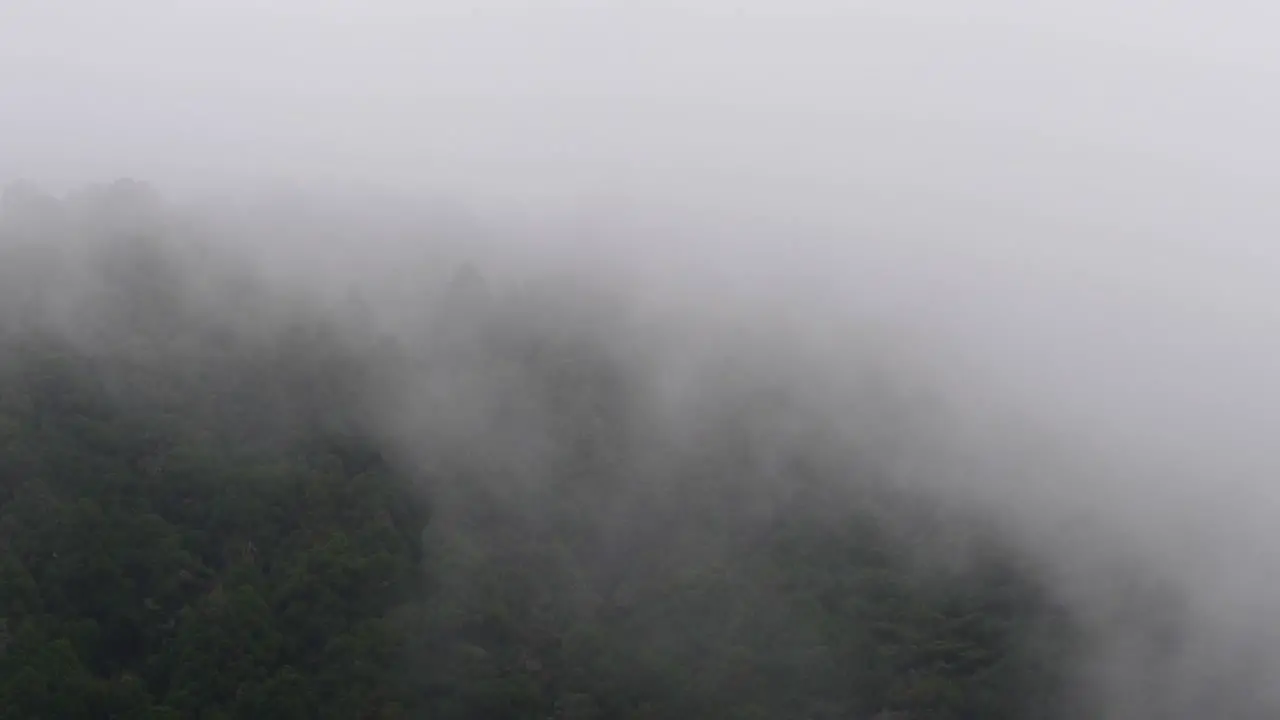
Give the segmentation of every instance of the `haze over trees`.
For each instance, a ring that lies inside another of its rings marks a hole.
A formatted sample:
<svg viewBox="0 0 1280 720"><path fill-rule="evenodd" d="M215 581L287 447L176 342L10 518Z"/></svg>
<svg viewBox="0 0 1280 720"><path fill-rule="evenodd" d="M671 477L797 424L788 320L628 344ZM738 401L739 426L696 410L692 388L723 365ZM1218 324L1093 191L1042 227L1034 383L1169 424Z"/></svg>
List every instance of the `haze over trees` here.
<svg viewBox="0 0 1280 720"><path fill-rule="evenodd" d="M685 369L652 365L661 340L619 299L582 285L546 280L496 288L474 266L462 265L410 328L380 329L356 295L335 307L266 283L243 258L207 242L143 184L118 183L61 200L25 186L4 195L0 297L0 716L7 718L872 718L1029 718L1063 710L1069 687L1073 623L1015 548L969 519L882 482L875 458L850 455L778 376L750 356L717 355ZM957 543L965 545L960 566L942 560ZM665 395L658 382L688 382Z"/></svg>
<svg viewBox="0 0 1280 720"><path fill-rule="evenodd" d="M873 332L845 344L807 334L787 315L701 312L697 303L648 302L596 268L487 274L483 266L447 255L418 282L388 290L381 274L315 275L263 261L248 248L264 238L170 204L145 183L121 181L57 197L25 184L7 190L0 213L0 718L1117 718L1272 717L1271 632L1215 614L1149 554L1067 502L1069 483L1096 481L1010 430L995 448L935 432L960 416L911 391L919 365L886 350Z"/></svg>
<svg viewBox="0 0 1280 720"><path fill-rule="evenodd" d="M653 311L603 275L511 273L500 283L469 261L450 262L406 289L285 282L225 229L169 204L145 184L124 180L58 198L23 184L4 193L0 242L0 718L124 718L822 718L1267 717L1272 707L1264 632L1241 638L1207 622L1168 575L1090 525L1075 534L1103 544L1100 559L1032 511L989 495L1003 486L958 464L934 478L928 464L956 462L926 431L945 409L894 389L912 385L910 364L878 365L871 333L830 359L810 355L805 335L760 315L717 316ZM1029 488L1052 453L989 467L993 473L1020 472ZM1016 460L1028 451L1010 434L1003 448Z"/></svg>
<svg viewBox="0 0 1280 720"><path fill-rule="evenodd" d="M0 228L0 717L998 718L1177 720L1280 718L1280 458L1274 432L1280 425L1280 215L1275 206L1280 60L1276 3L760 0L641 2L598 0L273 0L58 2L0 1L0 189Z"/></svg>

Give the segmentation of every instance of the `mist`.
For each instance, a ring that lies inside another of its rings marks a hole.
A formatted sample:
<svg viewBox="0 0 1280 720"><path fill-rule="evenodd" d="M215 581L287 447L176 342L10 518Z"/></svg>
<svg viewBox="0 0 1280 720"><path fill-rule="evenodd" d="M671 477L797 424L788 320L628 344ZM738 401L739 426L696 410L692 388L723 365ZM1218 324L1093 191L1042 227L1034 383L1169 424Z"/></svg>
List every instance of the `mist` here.
<svg viewBox="0 0 1280 720"><path fill-rule="evenodd" d="M1280 612L1278 455L1271 436L1280 424L1277 329L1280 214L1272 201L1280 95L1270 89L1280 61L1271 36L1280 12L1260 3L1155 3L729 2L444 2L206 3L135 0L96 8L12 1L0 9L0 180L28 180L58 195L123 176L147 181L196 225L277 281L332 300L358 287L386 332L412 343L422 285L444 287L457 263L474 263L495 288L556 276L607 288L643 319L623 345L637 378L685 398L707 356L748 358L768 366L848 444L866 445L896 482L981 515L1033 555L1060 597L1083 617L1093 641L1080 680L1102 717L1133 720L1224 712L1263 718L1280 707L1266 680L1280 671L1270 620ZM1179 607L1176 650L1160 658L1144 644L1116 573L1150 572ZM384 415L395 436L481 432L458 418L424 417L407 388ZM675 400L650 412L674 435L694 410ZM901 414L850 412L868 391ZM489 388L461 392L486 427ZM521 452L538 453L529 428L515 423Z"/></svg>

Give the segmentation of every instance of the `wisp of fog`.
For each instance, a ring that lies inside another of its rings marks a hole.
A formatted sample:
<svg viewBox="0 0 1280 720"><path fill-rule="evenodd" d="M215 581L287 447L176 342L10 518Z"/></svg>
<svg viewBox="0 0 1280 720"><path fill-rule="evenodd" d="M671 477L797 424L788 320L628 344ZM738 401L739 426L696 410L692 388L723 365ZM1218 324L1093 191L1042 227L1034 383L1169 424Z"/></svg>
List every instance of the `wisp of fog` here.
<svg viewBox="0 0 1280 720"><path fill-rule="evenodd" d="M832 478L848 469L946 509L936 525L903 520L901 532L943 537L949 521L1016 551L1083 639L1067 654L1066 695L1044 713L1111 718L1273 717L1280 712L1280 484L1280 334L1280 213L1273 200L1280 120L1280 52L1272 41L1280 10L1261 3L1058 3L802 0L372 2L124 2L75 6L17 0L0 4L0 180L17 182L6 196L0 316L9 324L29 311L88 346L103 342L77 310L113 282L98 239L145 232L217 248L172 272L197 279L230 256L252 268L283 318L291 301L332 314L399 349L384 357L367 417L401 464L430 480L435 537L462 537L478 492L523 528L582 522L584 576L555 582L647 597L642 580L724 564L750 533L728 520L711 542L707 517L771 518L798 481L797 454ZM616 488L581 500L583 519L556 514L571 436L596 423L612 428L600 448ZM592 410L561 402L556 351L610 401ZM753 580L781 627L750 631L806 639L819 631ZM277 319L230 307L212 289L203 311L267 331ZM626 637L638 657L680 632L657 623ZM32 277L13 250L53 274L46 289L12 290ZM949 554L941 540L919 544L926 568ZM643 525L656 516L693 534L674 538ZM449 585L464 596L477 577L456 569ZM591 600L572 599L573 613L597 613Z"/></svg>

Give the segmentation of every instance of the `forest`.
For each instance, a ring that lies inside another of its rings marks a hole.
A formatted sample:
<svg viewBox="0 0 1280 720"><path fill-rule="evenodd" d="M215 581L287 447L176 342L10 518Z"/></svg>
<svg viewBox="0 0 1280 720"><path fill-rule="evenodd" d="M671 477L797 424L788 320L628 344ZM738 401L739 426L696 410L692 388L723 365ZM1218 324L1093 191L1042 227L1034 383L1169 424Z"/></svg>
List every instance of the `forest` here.
<svg viewBox="0 0 1280 720"><path fill-rule="evenodd" d="M1056 717L1068 705L1074 625L1017 549L975 520L899 489L833 439L769 374L736 357L696 375L697 399L661 406L645 329L575 288L551 279L500 287L462 263L435 295L424 291L420 324L396 329L373 321L357 294L330 304L275 287L245 259L209 246L165 216L136 184L118 183L81 197L56 198L27 189L6 194L0 230L0 719L192 718L514 720L854 719L989 720Z"/></svg>

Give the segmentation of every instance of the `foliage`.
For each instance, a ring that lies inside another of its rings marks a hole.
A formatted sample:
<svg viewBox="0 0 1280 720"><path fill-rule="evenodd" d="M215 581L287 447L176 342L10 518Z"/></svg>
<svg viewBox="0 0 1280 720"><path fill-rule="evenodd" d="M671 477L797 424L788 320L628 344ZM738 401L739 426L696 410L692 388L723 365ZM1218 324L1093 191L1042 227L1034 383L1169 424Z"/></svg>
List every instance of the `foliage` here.
<svg viewBox="0 0 1280 720"><path fill-rule="evenodd" d="M984 544L968 571L923 580L896 501L828 457L830 448L780 437L769 420L775 399L709 394L678 433L651 421L644 384L598 324L562 322L563 297L495 296L468 270L425 346L389 344L317 313L284 312L232 265L195 271L181 249L127 238L109 244L102 293L74 308L72 323L5 321L0 348L0 718L405 718L462 719L857 718L884 716L961 720L1043 717L1061 686L1062 628L1029 575L999 543ZM403 389L422 385L456 391L438 406ZM193 271L206 294L192 301Z"/></svg>

